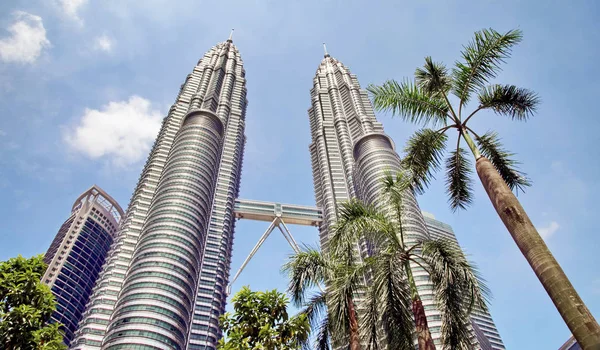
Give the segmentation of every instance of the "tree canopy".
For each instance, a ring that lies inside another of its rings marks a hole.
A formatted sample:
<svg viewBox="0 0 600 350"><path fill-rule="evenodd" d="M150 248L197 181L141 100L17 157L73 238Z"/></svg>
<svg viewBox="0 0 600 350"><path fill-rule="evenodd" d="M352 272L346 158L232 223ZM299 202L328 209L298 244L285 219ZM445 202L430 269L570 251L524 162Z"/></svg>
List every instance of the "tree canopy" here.
<svg viewBox="0 0 600 350"><path fill-rule="evenodd" d="M0 263L0 342L2 349L13 350L22 350L37 349L52 350L65 349L62 332L59 330L60 324L50 322L50 318L55 309L55 302L50 288L40 281L46 268L42 254L28 259L21 256L16 257Z"/></svg>
<svg viewBox="0 0 600 350"><path fill-rule="evenodd" d="M244 350L248 349L275 350L292 350L302 348L308 341L310 327L306 315L300 315L289 317L287 310L288 300L284 293L280 293L275 290L263 292L252 292L249 287L244 287L233 297L234 314L226 313L220 318L221 327L226 336L219 341L218 350Z"/></svg>

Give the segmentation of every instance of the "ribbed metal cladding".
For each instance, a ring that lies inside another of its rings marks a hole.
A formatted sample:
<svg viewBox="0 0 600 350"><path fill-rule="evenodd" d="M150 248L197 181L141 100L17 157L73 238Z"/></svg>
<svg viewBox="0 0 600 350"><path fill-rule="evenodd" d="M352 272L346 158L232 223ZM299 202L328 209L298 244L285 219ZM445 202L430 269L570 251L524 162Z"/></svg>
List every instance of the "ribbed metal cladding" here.
<svg viewBox="0 0 600 350"><path fill-rule="evenodd" d="M239 191L245 137L244 132L247 101L245 72L239 51L230 39L216 45L206 52L182 84L175 102L168 112L136 187L115 243L99 278L71 348L97 350L104 344L111 349L165 349L169 348L214 349L221 334L218 325L218 318L225 311L226 295L234 229L233 206ZM212 135L220 134L218 156L214 157ZM192 162L186 158L208 162L209 166ZM198 179L212 179L209 186ZM135 346L121 339L135 339ZM145 290L152 290L150 298ZM110 322L110 334L106 334ZM143 275L152 271L154 275ZM161 265L151 267L150 263Z"/></svg>
<svg viewBox="0 0 600 350"><path fill-rule="evenodd" d="M360 88L357 77L350 73L349 69L333 57L326 55L316 72L311 91L312 106L308 111L312 140L309 149L311 156L315 194L317 205L323 209L324 221L320 228L321 249L327 250L329 228L337 221L337 208L340 203L354 197L375 205L384 205L380 199L383 186L382 181L387 172L396 172L400 170L400 160L395 150L392 140L384 133L383 126L377 121L366 91ZM408 244L428 235L424 220L415 197L407 192L404 202L406 213L403 221ZM424 282L423 286L418 286L418 291L426 307L428 320L433 321L441 315L436 307L432 289ZM362 256L369 255L369 250L366 244L361 244L359 249ZM358 307L362 307L362 296L359 295L356 300ZM439 345L439 333L434 333L435 342ZM413 271L420 267L415 264ZM429 278L425 275L423 279Z"/></svg>
<svg viewBox="0 0 600 350"><path fill-rule="evenodd" d="M193 291L197 290L198 279L209 220L222 145L223 124L214 113L206 110L194 110L185 117L181 128L178 132L166 164L131 263L103 344L103 349L121 349L127 346L144 345L160 348L184 349L191 321L194 297Z"/></svg>

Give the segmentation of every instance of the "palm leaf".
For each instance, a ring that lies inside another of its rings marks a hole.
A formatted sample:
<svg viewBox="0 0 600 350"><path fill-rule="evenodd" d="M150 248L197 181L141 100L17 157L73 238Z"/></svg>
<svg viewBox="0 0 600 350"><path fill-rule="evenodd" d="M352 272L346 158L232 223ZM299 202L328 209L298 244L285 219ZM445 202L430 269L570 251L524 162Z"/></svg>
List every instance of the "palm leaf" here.
<svg viewBox="0 0 600 350"><path fill-rule="evenodd" d="M450 208L454 211L461 209L465 209L472 201L472 195L471 176L472 172L471 167L471 163L464 148L458 147L457 150L451 152L450 156L446 159L446 177L447 192L449 195Z"/></svg>
<svg viewBox="0 0 600 350"><path fill-rule="evenodd" d="M439 170L442 156L446 146L447 139L447 135L435 131L431 129L421 129L414 134L408 141L404 151L406 155L403 160L403 165L411 172L413 181L413 187L416 193L422 194L429 185L431 180L435 179L433 173Z"/></svg>
<svg viewBox="0 0 600 350"><path fill-rule="evenodd" d="M423 68L417 68L415 72L416 85L426 94L429 96L444 97L451 88L451 79L448 75L447 68L441 63L433 62L430 56L425 58L425 63Z"/></svg>
<svg viewBox="0 0 600 350"><path fill-rule="evenodd" d="M381 338L381 326L382 328L381 317L379 310L380 301L379 294L379 290L372 284L368 289L367 297L365 301L366 306L361 315L360 332L367 346L367 350L378 350L382 348L380 344Z"/></svg>
<svg viewBox="0 0 600 350"><path fill-rule="evenodd" d="M335 225L331 229L332 235L328 243L333 254L340 255L340 250L347 249L348 244L356 244L366 233L370 233L370 237L371 243L377 243L374 241L381 241L387 239L381 235L386 235L394 229L389 227L391 224L383 212L380 211L372 205L368 205L357 199L351 199L351 200L340 203L338 207L338 219Z"/></svg>
<svg viewBox="0 0 600 350"><path fill-rule="evenodd" d="M307 292L310 288L316 287L327 279L329 268L328 264L323 256L318 250L305 246L302 251L291 256L282 268L282 271L288 274L290 278L288 289L289 294L290 293L292 301L298 308L305 304Z"/></svg>
<svg viewBox="0 0 600 350"><path fill-rule="evenodd" d="M492 79L496 77L500 69L500 64L510 57L512 47L519 43L522 39L522 32L519 30L511 30L503 34L491 29L484 29L475 33L475 38L461 51L464 62L457 62L452 72L453 82L453 92L459 98L461 107L469 101L471 95L479 91Z"/></svg>
<svg viewBox="0 0 600 350"><path fill-rule="evenodd" d="M406 276L400 267L403 262L399 259L397 254L387 252L379 255L378 259L378 266L374 270L375 275L374 282L371 287L377 290L376 296L371 293L369 297L378 297L379 311L388 348L395 349L413 349L414 327L413 316L411 310L411 301L410 290Z"/></svg>
<svg viewBox="0 0 600 350"><path fill-rule="evenodd" d="M474 306L478 307L483 310L487 310L487 299L489 295L489 290L477 272L466 259L459 246L453 241L446 239L439 239L422 241L422 258L428 266L430 277L434 287L437 302L442 314L442 341L445 349L455 349L470 348L472 335L469 320L469 316Z"/></svg>
<svg viewBox="0 0 600 350"><path fill-rule="evenodd" d="M314 345L315 350L330 350L330 340L329 323L329 319L326 315L323 319L318 329L317 335L315 341L315 347Z"/></svg>
<svg viewBox="0 0 600 350"><path fill-rule="evenodd" d="M503 85L495 84L484 88L480 91L479 96L480 107L492 109L497 114L510 116L514 120L526 120L535 113L537 107L540 102L539 96L533 91L523 88L519 88L513 85Z"/></svg>
<svg viewBox="0 0 600 350"><path fill-rule="evenodd" d="M314 293L305 303L305 307L299 313L306 315L312 328L317 328L319 324L323 317L327 314L326 293L324 292Z"/></svg>
<svg viewBox="0 0 600 350"><path fill-rule="evenodd" d="M400 83L394 80L390 80L385 82L382 86L369 85L367 89L371 94L374 106L377 110L384 111L391 111L393 115L399 115L403 120L422 125L445 125L448 114L448 107L444 99L434 96L430 96L413 83L408 81Z"/></svg>
<svg viewBox="0 0 600 350"><path fill-rule="evenodd" d="M476 137L481 153L489 159L511 190L524 191L525 187L531 186L531 183L524 172L519 171L517 167L520 163L512 158L515 153L510 153L504 150L496 132L488 132L480 137Z"/></svg>

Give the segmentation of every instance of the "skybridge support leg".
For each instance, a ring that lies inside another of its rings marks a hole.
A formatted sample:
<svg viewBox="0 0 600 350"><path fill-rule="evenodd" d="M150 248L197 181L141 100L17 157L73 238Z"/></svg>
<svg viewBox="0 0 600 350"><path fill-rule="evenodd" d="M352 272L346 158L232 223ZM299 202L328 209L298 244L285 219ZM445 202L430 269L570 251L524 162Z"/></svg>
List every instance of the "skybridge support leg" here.
<svg viewBox="0 0 600 350"><path fill-rule="evenodd" d="M290 231L284 221L281 219L280 221L282 226L284 227L285 231L290 238L291 242L290 244L296 253L298 253L300 252L300 248L299 246L293 237ZM286 235L282 229L282 234Z"/></svg>
<svg viewBox="0 0 600 350"><path fill-rule="evenodd" d="M261 237L251 252L245 260L240 268L227 287L227 295L230 295L231 291L231 287L235 282L245 267L268 237L276 226L278 225L279 218L275 218L268 228Z"/></svg>
<svg viewBox="0 0 600 350"><path fill-rule="evenodd" d="M280 220L282 226L284 227L285 231L290 238L288 241L289 243L290 239L292 243L290 243L290 244L297 254L301 251L301 250L299 246L295 240L294 239L290 231L287 226L283 220ZM317 286L322 293L326 293L322 286L318 283L317 282ZM286 235L282 229L282 234ZM281 227L279 227L280 229L281 231Z"/></svg>

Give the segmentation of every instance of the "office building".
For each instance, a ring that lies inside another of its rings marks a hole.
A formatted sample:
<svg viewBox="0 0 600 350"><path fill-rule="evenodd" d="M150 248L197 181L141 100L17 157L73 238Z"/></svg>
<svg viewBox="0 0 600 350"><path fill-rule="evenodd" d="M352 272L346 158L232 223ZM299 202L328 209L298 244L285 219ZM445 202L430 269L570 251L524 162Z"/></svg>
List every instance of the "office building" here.
<svg viewBox="0 0 600 350"><path fill-rule="evenodd" d="M240 54L230 38L210 49L198 62L183 84L163 123L123 219L118 238L97 284L72 348L77 349L214 349L221 335L217 318L224 313L234 227L233 203L238 195L245 137L244 130L246 106L246 79Z"/></svg>
<svg viewBox="0 0 600 350"><path fill-rule="evenodd" d="M236 199L238 195L245 139L244 127L247 102L245 73L239 52L230 39L211 48L198 62L181 87L175 102L166 117L140 177L110 253L96 284L71 348L102 350L133 349L215 349L221 334L217 319L225 312L235 218L272 221L261 242L277 226L294 247L296 245L284 222L320 226L321 245L326 251L329 228L336 220L337 204L354 197L376 205L382 186L381 179L388 170L398 170L401 164L393 142L384 132L383 127L376 119L366 92L360 88L357 78L343 64L326 53L316 73L311 91L312 105L308 112L312 139L310 149L317 208ZM404 224L408 244L428 235L428 229L414 196L406 195L407 218ZM439 346L441 316L436 307L431 288L425 283L418 286L434 339ZM424 280L429 278L414 265L415 275ZM369 254L368 247L358 246L359 255Z"/></svg>
<svg viewBox="0 0 600 350"><path fill-rule="evenodd" d="M111 245L115 237L123 211L116 201L97 186L93 186L77 198L71 209L71 214L60 228L44 257L44 261L48 267L42 279L51 289L56 301L56 310L52 315L52 320L64 324L64 342L68 345L71 341L84 311Z"/></svg>
<svg viewBox="0 0 600 350"><path fill-rule="evenodd" d="M358 198L369 204L381 205L382 180L388 171L394 172L400 170L400 159L396 151L394 143L384 132L383 126L376 118L366 91L361 88L357 78L345 65L326 52L316 72L311 91L311 106L308 110L312 140L309 148L311 156L314 186L317 205L323 210L324 221L320 228L320 239L322 248L326 251L329 229L336 221L338 203L354 198ZM428 235L425 222L414 196L407 194L404 203L406 211L406 219L404 223L405 237L408 245ZM441 315L436 308L432 290L425 286L417 285L426 313L431 332L436 345L440 345L439 340L441 333ZM417 281L429 279L424 270L414 263L412 267ZM358 248L362 257L369 254L367 246L363 245ZM357 301L359 309L362 300L359 296Z"/></svg>
<svg viewBox="0 0 600 350"><path fill-rule="evenodd" d="M580 350L582 349L573 336L572 336L557 350Z"/></svg>

